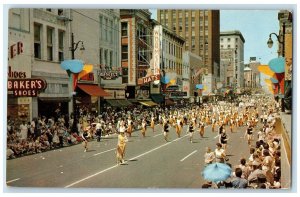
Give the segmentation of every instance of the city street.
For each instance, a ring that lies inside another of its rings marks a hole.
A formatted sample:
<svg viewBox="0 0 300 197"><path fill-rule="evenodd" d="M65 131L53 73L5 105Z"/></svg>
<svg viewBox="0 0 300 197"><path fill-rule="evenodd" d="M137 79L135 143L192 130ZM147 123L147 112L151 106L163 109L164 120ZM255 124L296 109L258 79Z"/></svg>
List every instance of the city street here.
<svg viewBox="0 0 300 197"><path fill-rule="evenodd" d="M189 143L185 125L180 139L175 136L174 128L170 129L169 142L165 142L160 125L156 125L154 133L148 129L146 133L146 137L142 138L140 131L135 131L127 144L125 159L125 163L121 165L116 165L116 159L115 155L117 140L117 135L112 135L102 139L101 143L94 141L90 142L88 152L84 152L83 145L78 145L72 146L10 160L7 160L7 185L18 187L53 187L76 188L200 188L205 181L201 175L204 165L204 159L205 147L209 146L214 150L219 137L215 138L217 132L212 133L210 126L206 128L204 138L200 139L198 131L194 133L194 139L193 143ZM228 150L229 162L233 165L238 164L241 157L249 158L247 143L243 139L245 127L233 133L228 132L229 137Z"/></svg>

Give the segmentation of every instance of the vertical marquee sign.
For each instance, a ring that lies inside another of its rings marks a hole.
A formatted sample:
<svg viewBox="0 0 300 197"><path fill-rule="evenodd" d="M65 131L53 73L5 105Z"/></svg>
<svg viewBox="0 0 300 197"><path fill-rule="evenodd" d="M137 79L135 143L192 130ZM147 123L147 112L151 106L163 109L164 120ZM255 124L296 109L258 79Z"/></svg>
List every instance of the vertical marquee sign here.
<svg viewBox="0 0 300 197"><path fill-rule="evenodd" d="M161 39L162 27L160 25L156 25L158 26L155 26L153 34L154 36L154 40L153 57L154 61L153 66L153 74L155 75L159 75L160 73L160 61L161 45Z"/></svg>

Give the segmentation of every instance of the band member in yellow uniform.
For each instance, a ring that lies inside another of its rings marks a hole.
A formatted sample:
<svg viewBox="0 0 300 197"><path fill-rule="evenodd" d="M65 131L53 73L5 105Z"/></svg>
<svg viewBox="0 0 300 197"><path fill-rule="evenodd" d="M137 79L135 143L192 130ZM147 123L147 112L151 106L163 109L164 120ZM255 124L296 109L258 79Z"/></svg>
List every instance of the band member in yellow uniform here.
<svg viewBox="0 0 300 197"><path fill-rule="evenodd" d="M124 125L123 125L119 127L121 128L120 129L118 137L117 152L117 164L124 163L125 150L126 146L127 138L125 134L126 129Z"/></svg>
<svg viewBox="0 0 300 197"><path fill-rule="evenodd" d="M182 129L181 119L178 115L176 122L176 131L178 138L180 138Z"/></svg>
<svg viewBox="0 0 300 197"><path fill-rule="evenodd" d="M142 121L141 129L143 137L145 137L146 127L147 123L145 119L145 117Z"/></svg>
<svg viewBox="0 0 300 197"><path fill-rule="evenodd" d="M127 122L128 126L127 124L127 132L129 137L131 137L132 132L133 130L133 126L132 128L133 123L131 118L129 115Z"/></svg>
<svg viewBox="0 0 300 197"><path fill-rule="evenodd" d="M153 115L151 118L151 122L150 127L152 128L153 132L155 131L154 128L155 124L154 119L155 119Z"/></svg>

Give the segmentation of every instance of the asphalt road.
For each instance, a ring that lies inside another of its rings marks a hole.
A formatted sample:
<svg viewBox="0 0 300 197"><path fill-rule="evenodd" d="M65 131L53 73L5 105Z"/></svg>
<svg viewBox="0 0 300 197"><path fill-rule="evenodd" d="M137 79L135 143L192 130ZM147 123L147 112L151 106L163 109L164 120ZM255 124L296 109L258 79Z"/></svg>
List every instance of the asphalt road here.
<svg viewBox="0 0 300 197"><path fill-rule="evenodd" d="M121 165L116 165L116 158L115 154L117 141L117 135L113 135L102 139L101 143L94 141L89 142L89 151L85 153L82 144L49 151L43 153L32 155L10 160L7 160L6 167L7 170L6 179L7 186L20 187L45 187L68 188L162 188L169 189L176 188L180 189L185 188L200 188L205 181L201 176L201 172L204 167L204 159L205 147L209 146L214 150L218 138L215 138L217 132L212 133L210 126L206 127L205 138L200 138L198 131L194 133L194 139L193 144L189 142L186 132L186 125L184 127L181 138L177 138L174 127L170 130L169 142L165 142L160 125L156 125L154 134L149 128L144 139L139 131L134 132L127 145L125 159L125 163ZM227 129L229 137L228 145L229 163L235 165L239 163L240 158L244 157L248 160L249 154L248 146L245 139L243 139L245 128L240 128L232 133Z"/></svg>

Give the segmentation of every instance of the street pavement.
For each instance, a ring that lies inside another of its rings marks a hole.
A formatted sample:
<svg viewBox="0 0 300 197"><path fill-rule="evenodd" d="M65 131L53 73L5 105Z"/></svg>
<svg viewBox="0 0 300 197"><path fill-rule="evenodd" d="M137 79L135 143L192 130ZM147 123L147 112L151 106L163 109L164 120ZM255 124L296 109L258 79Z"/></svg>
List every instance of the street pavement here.
<svg viewBox="0 0 300 197"><path fill-rule="evenodd" d="M116 154L117 134L102 138L101 142L93 141L89 142L89 151L85 153L82 144L72 146L14 159L7 161L6 167L7 171L6 178L6 182L8 186L19 187L41 187L72 188L162 188L169 189L176 188L180 189L187 188L200 188L205 181L201 176L201 172L204 167L204 159L205 147L208 146L214 150L218 141L217 132L212 133L210 126L206 127L204 138L200 138L198 131L194 132L194 141L190 144L186 130L187 126L184 126L182 136L178 139L173 127L169 133L169 142L164 141L161 125L156 125L154 133L148 129L144 139L139 131L135 131L127 143L125 159L125 163L121 165L116 165ZM229 161L233 166L239 164L239 160L243 157L248 159L249 155L249 150L245 139L243 139L245 127L235 129L232 134L227 128L229 139L227 152Z"/></svg>

